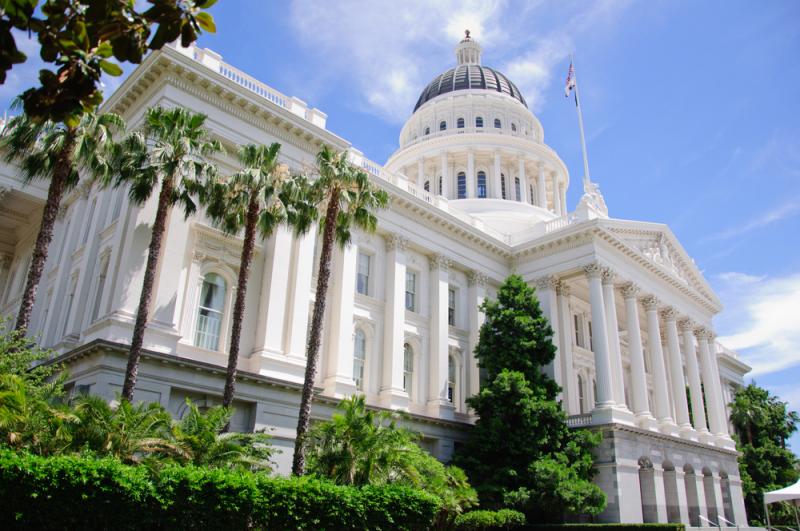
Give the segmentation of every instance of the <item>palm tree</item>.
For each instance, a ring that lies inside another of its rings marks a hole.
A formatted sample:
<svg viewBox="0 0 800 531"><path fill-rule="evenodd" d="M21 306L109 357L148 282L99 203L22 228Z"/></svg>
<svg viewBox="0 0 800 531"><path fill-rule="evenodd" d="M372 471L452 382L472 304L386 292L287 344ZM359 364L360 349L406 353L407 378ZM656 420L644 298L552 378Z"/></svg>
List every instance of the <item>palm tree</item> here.
<svg viewBox="0 0 800 531"><path fill-rule="evenodd" d="M215 167L203 159L222 150L220 143L210 138L210 134L204 127L205 115L193 113L182 108L165 109L160 107L147 109L143 128L129 135L117 150L116 165L118 172L116 184L130 183L130 199L140 205L151 197L160 183L157 208L152 230L142 288L126 371L122 394L123 401L132 401L143 342L145 329L149 316L153 287L168 216L175 205L180 204L187 218L197 209L191 195L198 191L200 185L215 172Z"/></svg>
<svg viewBox="0 0 800 531"><path fill-rule="evenodd" d="M20 163L25 181L37 179L49 180L48 192L36 241L34 247L16 322L15 329L24 332L28 328L38 286L46 261L57 214L64 194L79 182L81 170L87 172L90 177L106 178L109 174L114 132L125 128L124 122L118 115L111 113L100 114L85 113L75 125L66 125L49 121L36 122L24 113L12 118L3 130L0 146L5 152L6 161Z"/></svg>
<svg viewBox="0 0 800 531"><path fill-rule="evenodd" d="M223 182L216 181L205 187L200 200L206 204L207 215L224 231L236 235L244 228L244 236L233 315L229 355L223 398L223 407L231 407L234 394L241 333L244 314L247 288L257 232L266 240L280 223L288 222L299 232L306 232L315 218L316 209L313 204L303 201L304 180L299 177L291 178L287 165L278 163L280 144L274 143L268 146L250 144L241 147L238 155L243 169Z"/></svg>
<svg viewBox="0 0 800 531"><path fill-rule="evenodd" d="M322 240L316 295L307 347L307 361L297 427L293 461L293 474L299 476L305 473L305 439L309 428L311 403L316 375L329 278L332 253L334 242L342 248L350 242L352 226L373 233L377 226L376 209L385 207L388 202L388 194L374 186L366 172L352 166L347 159L347 152L337 153L325 145L316 157L319 178L313 184L311 196L326 215L320 221Z"/></svg>

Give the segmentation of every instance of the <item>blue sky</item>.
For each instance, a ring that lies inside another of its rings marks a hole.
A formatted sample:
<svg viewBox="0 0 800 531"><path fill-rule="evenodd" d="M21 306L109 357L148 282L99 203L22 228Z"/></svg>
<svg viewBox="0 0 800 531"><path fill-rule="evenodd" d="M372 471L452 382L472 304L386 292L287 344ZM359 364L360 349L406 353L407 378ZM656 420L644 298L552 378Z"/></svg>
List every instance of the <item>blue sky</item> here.
<svg viewBox="0 0 800 531"><path fill-rule="evenodd" d="M484 48L483 63L502 70L520 87L545 129L545 141L559 153L573 175L567 202L572 210L580 197L581 158L574 106L562 96L569 53L574 52L584 111L592 176L601 186L612 217L668 223L727 307L715 320L716 332L754 368L753 377L800 411L800 179L800 3L792 0L736 1L510 1L506 2L301 0L274 2L222 1L212 8L219 33L201 38L199 45L216 50L224 60L287 94L296 96L328 113L328 127L380 164L397 148L399 130L427 81L454 64L453 47L467 27ZM2 106L35 78L35 62L16 69L0 92ZM794 436L793 448L800 449L800 436ZM118 80L108 80L108 91L118 85Z"/></svg>

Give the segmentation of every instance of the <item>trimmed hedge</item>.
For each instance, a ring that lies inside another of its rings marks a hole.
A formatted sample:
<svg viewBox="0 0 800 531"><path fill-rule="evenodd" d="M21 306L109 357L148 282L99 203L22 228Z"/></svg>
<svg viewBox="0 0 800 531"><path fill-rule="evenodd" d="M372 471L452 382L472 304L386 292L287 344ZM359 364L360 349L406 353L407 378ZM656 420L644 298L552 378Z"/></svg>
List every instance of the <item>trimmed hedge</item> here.
<svg viewBox="0 0 800 531"><path fill-rule="evenodd" d="M126 466L115 460L70 456L48 458L0 450L0 527L7 529L113 529L117 531L133 529L379 529L428 529L439 509L439 498L409 488L394 486L356 488L340 486L314 478L282 478L244 472L171 465L154 472L142 467Z"/></svg>
<svg viewBox="0 0 800 531"><path fill-rule="evenodd" d="M524 529L530 531L601 531L605 530L614 531L685 531L685 525L681 523L602 523L595 524L589 523L575 523L573 524L551 524L533 525L525 526Z"/></svg>
<svg viewBox="0 0 800 531"><path fill-rule="evenodd" d="M455 528L460 531L477 531L497 529L507 529L518 528L526 523L526 519L524 513L509 509L502 509L497 511L481 510L472 511L459 515L455 520Z"/></svg>

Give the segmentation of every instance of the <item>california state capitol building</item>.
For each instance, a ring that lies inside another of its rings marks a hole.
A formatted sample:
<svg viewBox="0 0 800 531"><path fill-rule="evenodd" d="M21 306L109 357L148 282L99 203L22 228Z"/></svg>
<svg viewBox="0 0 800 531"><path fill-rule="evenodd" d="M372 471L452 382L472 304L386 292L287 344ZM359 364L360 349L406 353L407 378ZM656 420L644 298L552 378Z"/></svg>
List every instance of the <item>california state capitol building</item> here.
<svg viewBox="0 0 800 531"><path fill-rule="evenodd" d="M149 55L108 99L102 110L119 113L134 129L150 106L180 106L208 115L207 127L228 151L215 160L224 175L237 171L236 145L281 143L281 158L296 172L311 172L320 146L349 151L351 162L367 171L376 185L390 193L390 207L380 212L376 234L355 233L351 246L335 251L317 383L319 394L311 411L315 419L328 418L341 397L362 392L370 406L408 411L408 427L423 434L422 446L445 462L466 438L474 417L464 401L480 389L480 371L473 354L483 317L478 307L514 271L533 286L552 327L558 355L547 370L560 386L569 425L601 431L595 478L609 502L598 522L682 522L689 526L747 526L736 452L726 407L750 368L715 339L713 319L723 306L700 271L666 224L612 218L597 183L574 179L558 154L545 143L544 130L512 79L481 63L481 45L468 35L455 47L456 63L426 85L399 135L399 147L382 166L326 128L326 114L296 97L286 96L230 65L209 48L170 46ZM71 393L93 393L113 400L121 390L157 197L140 207L128 202L126 189L104 188L85 179L62 203L29 332L57 352L68 371ZM187 220L176 210L169 219L136 388L136 400L158 401L178 417L185 413L187 396L201 408L221 403L234 297L242 239L223 235L201 213ZM320 243L316 232L298 238L282 226L271 238L257 243L248 292L232 430L266 429L282 452L275 459L282 474L290 471ZM3 163L0 167L0 316L16 315L46 195L42 182L24 185L19 169ZM568 187L584 186L578 205L567 203Z"/></svg>

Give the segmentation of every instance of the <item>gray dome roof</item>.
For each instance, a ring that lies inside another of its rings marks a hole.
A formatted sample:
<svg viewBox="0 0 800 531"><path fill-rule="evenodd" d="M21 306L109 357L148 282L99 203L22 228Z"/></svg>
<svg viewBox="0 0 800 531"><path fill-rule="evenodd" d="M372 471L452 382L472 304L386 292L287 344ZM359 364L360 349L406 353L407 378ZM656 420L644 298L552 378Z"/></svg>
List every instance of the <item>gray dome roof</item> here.
<svg viewBox="0 0 800 531"><path fill-rule="evenodd" d="M422 92L414 108L414 112L429 100L446 93L459 90L476 89L491 90L505 94L517 100L527 107L526 102L516 85L503 74L492 68L475 64L461 64L435 77Z"/></svg>

